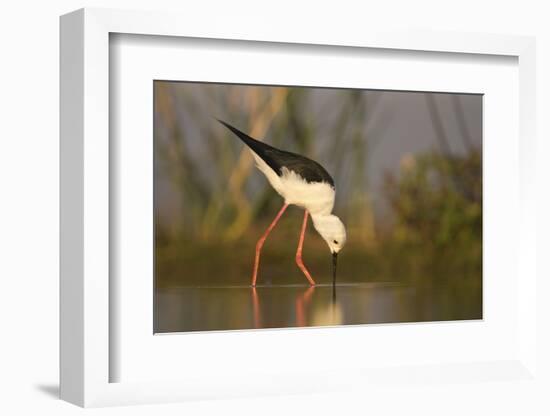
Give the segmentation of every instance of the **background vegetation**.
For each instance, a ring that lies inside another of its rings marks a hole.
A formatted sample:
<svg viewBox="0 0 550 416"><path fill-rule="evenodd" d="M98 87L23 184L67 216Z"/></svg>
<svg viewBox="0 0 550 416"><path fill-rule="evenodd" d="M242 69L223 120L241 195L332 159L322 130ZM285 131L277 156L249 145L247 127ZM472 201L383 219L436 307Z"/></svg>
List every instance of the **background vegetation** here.
<svg viewBox="0 0 550 416"><path fill-rule="evenodd" d="M340 282L402 282L433 290L445 289L444 296L467 298L474 310L481 312L482 241L481 97L446 94L245 86L164 82L156 81L155 86L155 261L157 287L224 285L240 285L249 283L255 243L282 204L282 200L270 187L242 143L214 120L218 117L275 146L307 155L323 164L335 179L337 190L335 213L343 219L348 229L348 242L340 257ZM302 215L298 208L291 206L264 246L259 282L269 284L306 283L293 261ZM310 225L304 249L304 261L318 282L330 281L330 256L326 245ZM392 131L397 125L408 134L396 138Z"/></svg>

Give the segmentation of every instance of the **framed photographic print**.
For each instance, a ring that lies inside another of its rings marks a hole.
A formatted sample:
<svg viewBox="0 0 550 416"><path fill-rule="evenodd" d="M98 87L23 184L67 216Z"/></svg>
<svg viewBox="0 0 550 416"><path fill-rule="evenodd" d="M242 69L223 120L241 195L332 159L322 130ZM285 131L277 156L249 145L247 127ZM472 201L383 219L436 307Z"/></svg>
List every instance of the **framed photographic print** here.
<svg viewBox="0 0 550 416"><path fill-rule="evenodd" d="M154 151L155 333L196 331L476 319L482 319L482 94L472 94L201 83L155 80ZM245 125L249 135L223 120Z"/></svg>
<svg viewBox="0 0 550 416"><path fill-rule="evenodd" d="M166 14L87 9L61 17L61 252L61 397L82 407L287 393L318 392L434 379L451 381L524 380L534 372L535 333L531 323L537 313L532 298L535 289L533 196L530 183L533 173L534 48L531 38L485 35L365 32L359 37L344 33L327 39L321 29L304 37L298 29L281 30L269 25L255 26L246 35L233 33L223 20L206 28L190 18Z"/></svg>

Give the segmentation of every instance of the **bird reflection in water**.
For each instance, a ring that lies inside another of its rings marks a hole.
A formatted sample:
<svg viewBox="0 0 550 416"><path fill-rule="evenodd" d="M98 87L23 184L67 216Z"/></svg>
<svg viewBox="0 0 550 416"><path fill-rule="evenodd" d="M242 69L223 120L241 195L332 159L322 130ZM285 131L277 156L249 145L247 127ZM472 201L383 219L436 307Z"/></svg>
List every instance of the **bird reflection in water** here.
<svg viewBox="0 0 550 416"><path fill-rule="evenodd" d="M334 300L332 302L328 302L313 310L313 315L309 326L327 326L342 325L344 322L343 317L343 312L340 304Z"/></svg>
<svg viewBox="0 0 550 416"><path fill-rule="evenodd" d="M306 319L306 315L305 311L309 304L314 291L314 286L310 286L307 290L296 298L295 306L296 314L296 326L306 326L307 324Z"/></svg>
<svg viewBox="0 0 550 416"><path fill-rule="evenodd" d="M341 306L337 301L336 292L336 287L334 284L331 289L331 297L329 298L314 286L310 286L304 291L296 293L295 305L293 318L294 326L300 327L309 326L316 326L339 325L343 324L343 312ZM260 296L256 287L251 287L251 292L253 315L253 328L262 328L271 327L263 321L262 316Z"/></svg>
<svg viewBox="0 0 550 416"><path fill-rule="evenodd" d="M256 287L254 285L251 289L252 293L253 316L254 322L254 328L261 328L261 315L258 296Z"/></svg>

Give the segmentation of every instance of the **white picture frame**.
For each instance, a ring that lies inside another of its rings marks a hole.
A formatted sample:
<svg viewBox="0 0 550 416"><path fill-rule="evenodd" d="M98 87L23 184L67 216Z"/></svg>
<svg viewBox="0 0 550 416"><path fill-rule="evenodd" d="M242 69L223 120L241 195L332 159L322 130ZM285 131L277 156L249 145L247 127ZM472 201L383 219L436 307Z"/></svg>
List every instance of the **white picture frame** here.
<svg viewBox="0 0 550 416"><path fill-rule="evenodd" d="M482 372L504 375L507 380L522 380L536 376L536 279L535 192L533 188L535 172L535 44L533 38L515 36L455 33L352 31L328 35L322 28L304 33L299 28L265 24L248 26L246 33L235 32L236 22L213 16L211 24L207 26L184 15L99 9L83 9L61 17L61 368L61 398L81 406L97 406L190 400L198 398L239 397L269 394L333 391L350 386L372 385L381 382L399 382L413 378L430 381L437 375L446 379L478 382L485 378L472 375ZM334 370L322 383L317 374L283 371L277 375L246 382L229 373L221 374L214 380L205 376L181 381L111 382L110 367L118 358L110 347L113 328L110 324L110 310L114 308L109 277L112 265L109 258L110 188L109 116L109 36L114 33L259 42L275 42L283 44L329 45L335 47L375 48L460 54L504 55L517 58L519 70L519 192L517 268L522 274L516 298L518 327L516 353L502 360L458 364L451 362L405 369L382 368L366 373L343 368Z"/></svg>

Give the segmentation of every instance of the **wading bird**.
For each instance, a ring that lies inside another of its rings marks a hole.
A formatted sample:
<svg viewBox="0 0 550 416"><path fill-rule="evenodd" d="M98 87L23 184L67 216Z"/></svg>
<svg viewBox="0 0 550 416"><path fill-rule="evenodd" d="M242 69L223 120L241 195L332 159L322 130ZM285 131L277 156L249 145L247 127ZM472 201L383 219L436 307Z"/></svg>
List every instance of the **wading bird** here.
<svg viewBox="0 0 550 416"><path fill-rule="evenodd" d="M334 180L320 164L306 157L286 151L280 150L253 138L225 122L218 120L244 142L251 151L256 163L257 168L264 174L271 185L284 199L284 204L265 232L257 242L252 281L252 287L256 286L261 250L266 239L290 204L296 205L304 208L304 217L295 259L297 264L311 285L316 285L314 280L302 261L302 249L309 215L311 215L314 227L326 242L332 254L333 272L333 287L336 281L337 255L346 242L346 230L341 220L336 216L331 214L334 205L335 195Z"/></svg>

